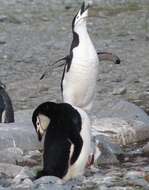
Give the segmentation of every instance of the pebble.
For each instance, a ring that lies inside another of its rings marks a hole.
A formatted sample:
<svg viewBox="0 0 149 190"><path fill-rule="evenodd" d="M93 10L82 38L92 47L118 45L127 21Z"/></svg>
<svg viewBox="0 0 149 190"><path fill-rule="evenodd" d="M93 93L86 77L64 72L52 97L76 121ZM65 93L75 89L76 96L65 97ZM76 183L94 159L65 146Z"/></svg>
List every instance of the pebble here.
<svg viewBox="0 0 149 190"><path fill-rule="evenodd" d="M144 154L149 156L149 142L143 146L143 152Z"/></svg>
<svg viewBox="0 0 149 190"><path fill-rule="evenodd" d="M115 95L122 95L126 93L127 92L127 88L125 87L120 87L122 88L117 88L113 90L112 94Z"/></svg>

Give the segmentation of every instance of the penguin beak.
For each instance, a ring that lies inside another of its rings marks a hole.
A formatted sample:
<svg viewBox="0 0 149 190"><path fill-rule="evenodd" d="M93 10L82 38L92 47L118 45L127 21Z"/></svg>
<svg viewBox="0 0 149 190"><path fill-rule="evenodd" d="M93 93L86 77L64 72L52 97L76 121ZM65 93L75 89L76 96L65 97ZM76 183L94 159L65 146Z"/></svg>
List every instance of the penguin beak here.
<svg viewBox="0 0 149 190"><path fill-rule="evenodd" d="M86 6L84 1L79 12L82 20L82 18L84 18L88 17L88 12L89 4Z"/></svg>
<svg viewBox="0 0 149 190"><path fill-rule="evenodd" d="M89 6L89 3L86 7L85 2L83 2L80 10L80 15L83 15L85 11L86 12L88 10Z"/></svg>

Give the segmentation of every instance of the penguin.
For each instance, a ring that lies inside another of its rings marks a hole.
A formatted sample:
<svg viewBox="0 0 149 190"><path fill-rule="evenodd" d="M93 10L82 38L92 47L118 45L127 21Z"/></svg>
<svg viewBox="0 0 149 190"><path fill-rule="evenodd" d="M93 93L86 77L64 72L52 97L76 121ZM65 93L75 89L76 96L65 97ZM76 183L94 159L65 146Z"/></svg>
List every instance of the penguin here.
<svg viewBox="0 0 149 190"><path fill-rule="evenodd" d="M79 107L86 111L90 111L90 110L92 106L95 94L96 84L98 74L99 62L98 56L94 46L89 36L87 29L86 22L88 15L88 6L85 6L85 5L84 1L81 7L81 8L74 18L72 22L72 28L73 38L72 43L70 49L69 57L67 57L65 66L64 67L63 73L61 81L61 89L63 101L75 106Z"/></svg>
<svg viewBox="0 0 149 190"><path fill-rule="evenodd" d="M32 117L32 121L38 136L39 141L41 141L44 134L45 134L44 142L43 165L43 169L37 173L36 179L42 176L52 175L66 180L67 180L76 176L83 174L90 150L90 137L89 120L84 112L73 107L70 104L64 103L45 102L38 106L34 111Z"/></svg>
<svg viewBox="0 0 149 190"><path fill-rule="evenodd" d="M0 123L10 123L14 122L14 112L12 102L8 94L5 89L6 88L4 84L0 82Z"/></svg>

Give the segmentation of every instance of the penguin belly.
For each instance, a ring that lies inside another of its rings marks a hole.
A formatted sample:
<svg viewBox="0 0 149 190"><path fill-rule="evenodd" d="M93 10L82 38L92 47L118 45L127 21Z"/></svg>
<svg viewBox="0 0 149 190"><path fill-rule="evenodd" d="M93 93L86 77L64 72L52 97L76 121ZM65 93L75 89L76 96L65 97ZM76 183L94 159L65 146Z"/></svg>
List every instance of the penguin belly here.
<svg viewBox="0 0 149 190"><path fill-rule="evenodd" d="M72 105L79 107L85 110L85 111L89 111L91 109L95 94L97 77L98 73L98 61L94 60L81 60L83 61L77 60L72 62L72 63L70 68L68 72L65 73L65 76L63 82L63 101L71 104Z"/></svg>
<svg viewBox="0 0 149 190"><path fill-rule="evenodd" d="M66 175L63 179L66 180L80 176L84 174L85 168L88 161L89 156L91 151L91 131L90 133L91 124L90 120L86 112L79 108L75 107L80 114L82 119L82 128L80 133L83 140L83 146L80 154L77 160L73 165L69 166L69 167L68 171Z"/></svg>

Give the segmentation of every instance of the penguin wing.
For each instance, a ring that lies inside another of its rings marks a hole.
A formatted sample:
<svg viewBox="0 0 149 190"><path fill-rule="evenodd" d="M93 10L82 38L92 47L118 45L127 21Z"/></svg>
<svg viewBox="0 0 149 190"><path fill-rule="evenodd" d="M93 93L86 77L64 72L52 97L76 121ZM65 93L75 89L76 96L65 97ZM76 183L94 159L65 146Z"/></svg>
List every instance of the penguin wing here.
<svg viewBox="0 0 149 190"><path fill-rule="evenodd" d="M81 136L77 129L76 128L72 130L69 138L72 143L73 143L74 147L74 149L71 157L70 164L73 165L78 158L82 149L83 143L82 137Z"/></svg>
<svg viewBox="0 0 149 190"><path fill-rule="evenodd" d="M62 64L59 66L63 66L64 64L63 75L62 73L61 84L61 92L63 92L63 80L65 76L65 73L68 72L71 65L71 56L69 55L68 54L65 58L66 62L62 65Z"/></svg>
<svg viewBox="0 0 149 190"><path fill-rule="evenodd" d="M120 64L121 61L119 57L116 55L112 53L108 52L103 52L97 51L97 54L100 61L105 61L103 60L107 61L111 61L115 63L116 64Z"/></svg>

